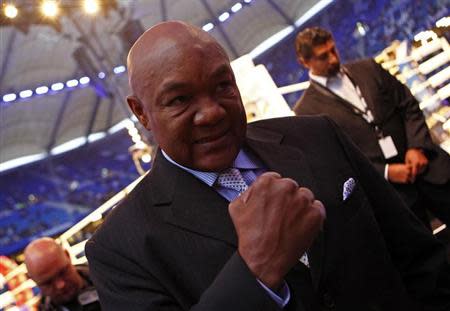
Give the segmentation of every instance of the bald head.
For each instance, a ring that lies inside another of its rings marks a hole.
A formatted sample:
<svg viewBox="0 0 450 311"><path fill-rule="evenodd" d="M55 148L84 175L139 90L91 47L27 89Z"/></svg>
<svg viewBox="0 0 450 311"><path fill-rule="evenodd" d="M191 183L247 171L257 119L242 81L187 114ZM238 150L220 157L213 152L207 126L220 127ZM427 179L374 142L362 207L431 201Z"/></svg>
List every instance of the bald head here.
<svg viewBox="0 0 450 311"><path fill-rule="evenodd" d="M147 31L139 38L130 51L128 58L129 79L133 94L127 98L128 105L142 125L153 134L154 139L162 150L172 159L183 166L205 171L220 171L229 166L237 155L244 139L246 127L246 117L229 59L224 50L212 36L197 27L180 22L172 21L158 24Z"/></svg>
<svg viewBox="0 0 450 311"><path fill-rule="evenodd" d="M24 251L25 259L25 263L28 271L28 275L35 281L42 291L43 295L51 297L52 301L57 304L68 302L74 299L83 285L83 281L73 265L71 263L68 253L52 238L45 237L35 240L28 245Z"/></svg>
<svg viewBox="0 0 450 311"><path fill-rule="evenodd" d="M130 50L127 61L129 80L130 86L133 92L137 97L141 98L144 88L149 87L148 82L152 80L148 78L155 74L156 70L166 69L170 67L171 60L176 58L183 54L189 53L189 50L195 47L203 49L211 49L218 50L224 57L228 58L226 52L214 38L206 32L199 28L189 24L179 21L169 21L160 23L152 27L139 37Z"/></svg>
<svg viewBox="0 0 450 311"><path fill-rule="evenodd" d="M24 252L25 258L25 263L27 267L28 272L31 277L34 275L38 275L43 268L47 265L45 263L49 261L49 258L57 258L65 261L69 260L64 250L54 239L47 237L35 240L29 244L26 248Z"/></svg>

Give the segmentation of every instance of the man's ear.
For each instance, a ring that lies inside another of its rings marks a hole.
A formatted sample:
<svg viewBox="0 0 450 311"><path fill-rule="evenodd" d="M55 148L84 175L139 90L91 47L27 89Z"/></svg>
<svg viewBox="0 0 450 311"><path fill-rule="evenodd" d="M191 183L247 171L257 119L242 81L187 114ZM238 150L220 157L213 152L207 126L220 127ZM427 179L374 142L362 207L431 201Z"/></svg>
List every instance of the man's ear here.
<svg viewBox="0 0 450 311"><path fill-rule="evenodd" d="M71 262L71 257L67 249L64 249L64 253L66 257L67 257L70 262Z"/></svg>
<svg viewBox="0 0 450 311"><path fill-rule="evenodd" d="M147 117L144 111L142 102L141 102L137 96L133 95L129 95L128 97L127 95L127 102L130 108L141 124L148 130L151 130L150 125Z"/></svg>
<svg viewBox="0 0 450 311"><path fill-rule="evenodd" d="M298 56L297 59L298 63L308 69L310 69L309 61L304 58L300 56Z"/></svg>

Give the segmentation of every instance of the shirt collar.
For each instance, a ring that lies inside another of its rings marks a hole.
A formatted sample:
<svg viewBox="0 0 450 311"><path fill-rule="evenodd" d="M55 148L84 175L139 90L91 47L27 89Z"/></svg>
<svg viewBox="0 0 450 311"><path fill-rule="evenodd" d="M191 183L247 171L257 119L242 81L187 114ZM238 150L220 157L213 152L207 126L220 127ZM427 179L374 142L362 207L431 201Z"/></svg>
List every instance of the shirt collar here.
<svg viewBox="0 0 450 311"><path fill-rule="evenodd" d="M161 149L163 156L171 163L177 166L187 172L193 175L211 187L215 182L220 173L218 172L208 172L191 169L179 164L171 158L165 151ZM246 169L248 170L261 168L264 166L258 160L251 156L251 154L243 149L241 149L235 159L231 167L242 169Z"/></svg>
<svg viewBox="0 0 450 311"><path fill-rule="evenodd" d="M309 72L309 75L310 79L316 82L325 87L327 87L327 82L328 84L329 80L334 78L341 79L343 78L343 74L342 71L339 71L336 76L330 77L322 76L313 74L310 70Z"/></svg>

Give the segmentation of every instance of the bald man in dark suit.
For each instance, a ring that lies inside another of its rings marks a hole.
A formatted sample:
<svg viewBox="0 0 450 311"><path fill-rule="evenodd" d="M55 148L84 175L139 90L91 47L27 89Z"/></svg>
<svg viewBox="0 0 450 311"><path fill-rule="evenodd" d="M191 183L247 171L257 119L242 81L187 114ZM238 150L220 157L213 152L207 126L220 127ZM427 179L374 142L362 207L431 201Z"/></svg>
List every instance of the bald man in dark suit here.
<svg viewBox="0 0 450 311"><path fill-rule="evenodd" d="M450 281L445 249L414 217L389 185L378 174L366 159L329 119L318 117L275 119L246 124L245 112L229 61L223 49L210 35L198 28L181 22L164 22L146 31L131 49L128 60L129 76L133 95L128 97L128 104L144 127L152 131L159 149L151 170L123 202L113 210L85 247L102 305L107 310L345 310L447 310L450 305Z"/></svg>

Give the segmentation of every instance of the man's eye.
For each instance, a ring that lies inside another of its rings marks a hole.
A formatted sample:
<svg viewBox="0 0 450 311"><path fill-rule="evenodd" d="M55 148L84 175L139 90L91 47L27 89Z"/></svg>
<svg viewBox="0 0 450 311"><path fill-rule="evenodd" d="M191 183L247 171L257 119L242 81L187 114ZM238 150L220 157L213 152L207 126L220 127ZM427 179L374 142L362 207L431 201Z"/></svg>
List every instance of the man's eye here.
<svg viewBox="0 0 450 311"><path fill-rule="evenodd" d="M319 60L326 60L328 58L328 54L323 54L321 55L320 55L316 58Z"/></svg>
<svg viewBox="0 0 450 311"><path fill-rule="evenodd" d="M224 81L220 83L219 83L217 87L217 91L221 93L228 94L234 94L234 84L230 81Z"/></svg>
<svg viewBox="0 0 450 311"><path fill-rule="evenodd" d="M167 102L166 106L175 106L184 104L189 101L190 97L188 96L178 96Z"/></svg>

